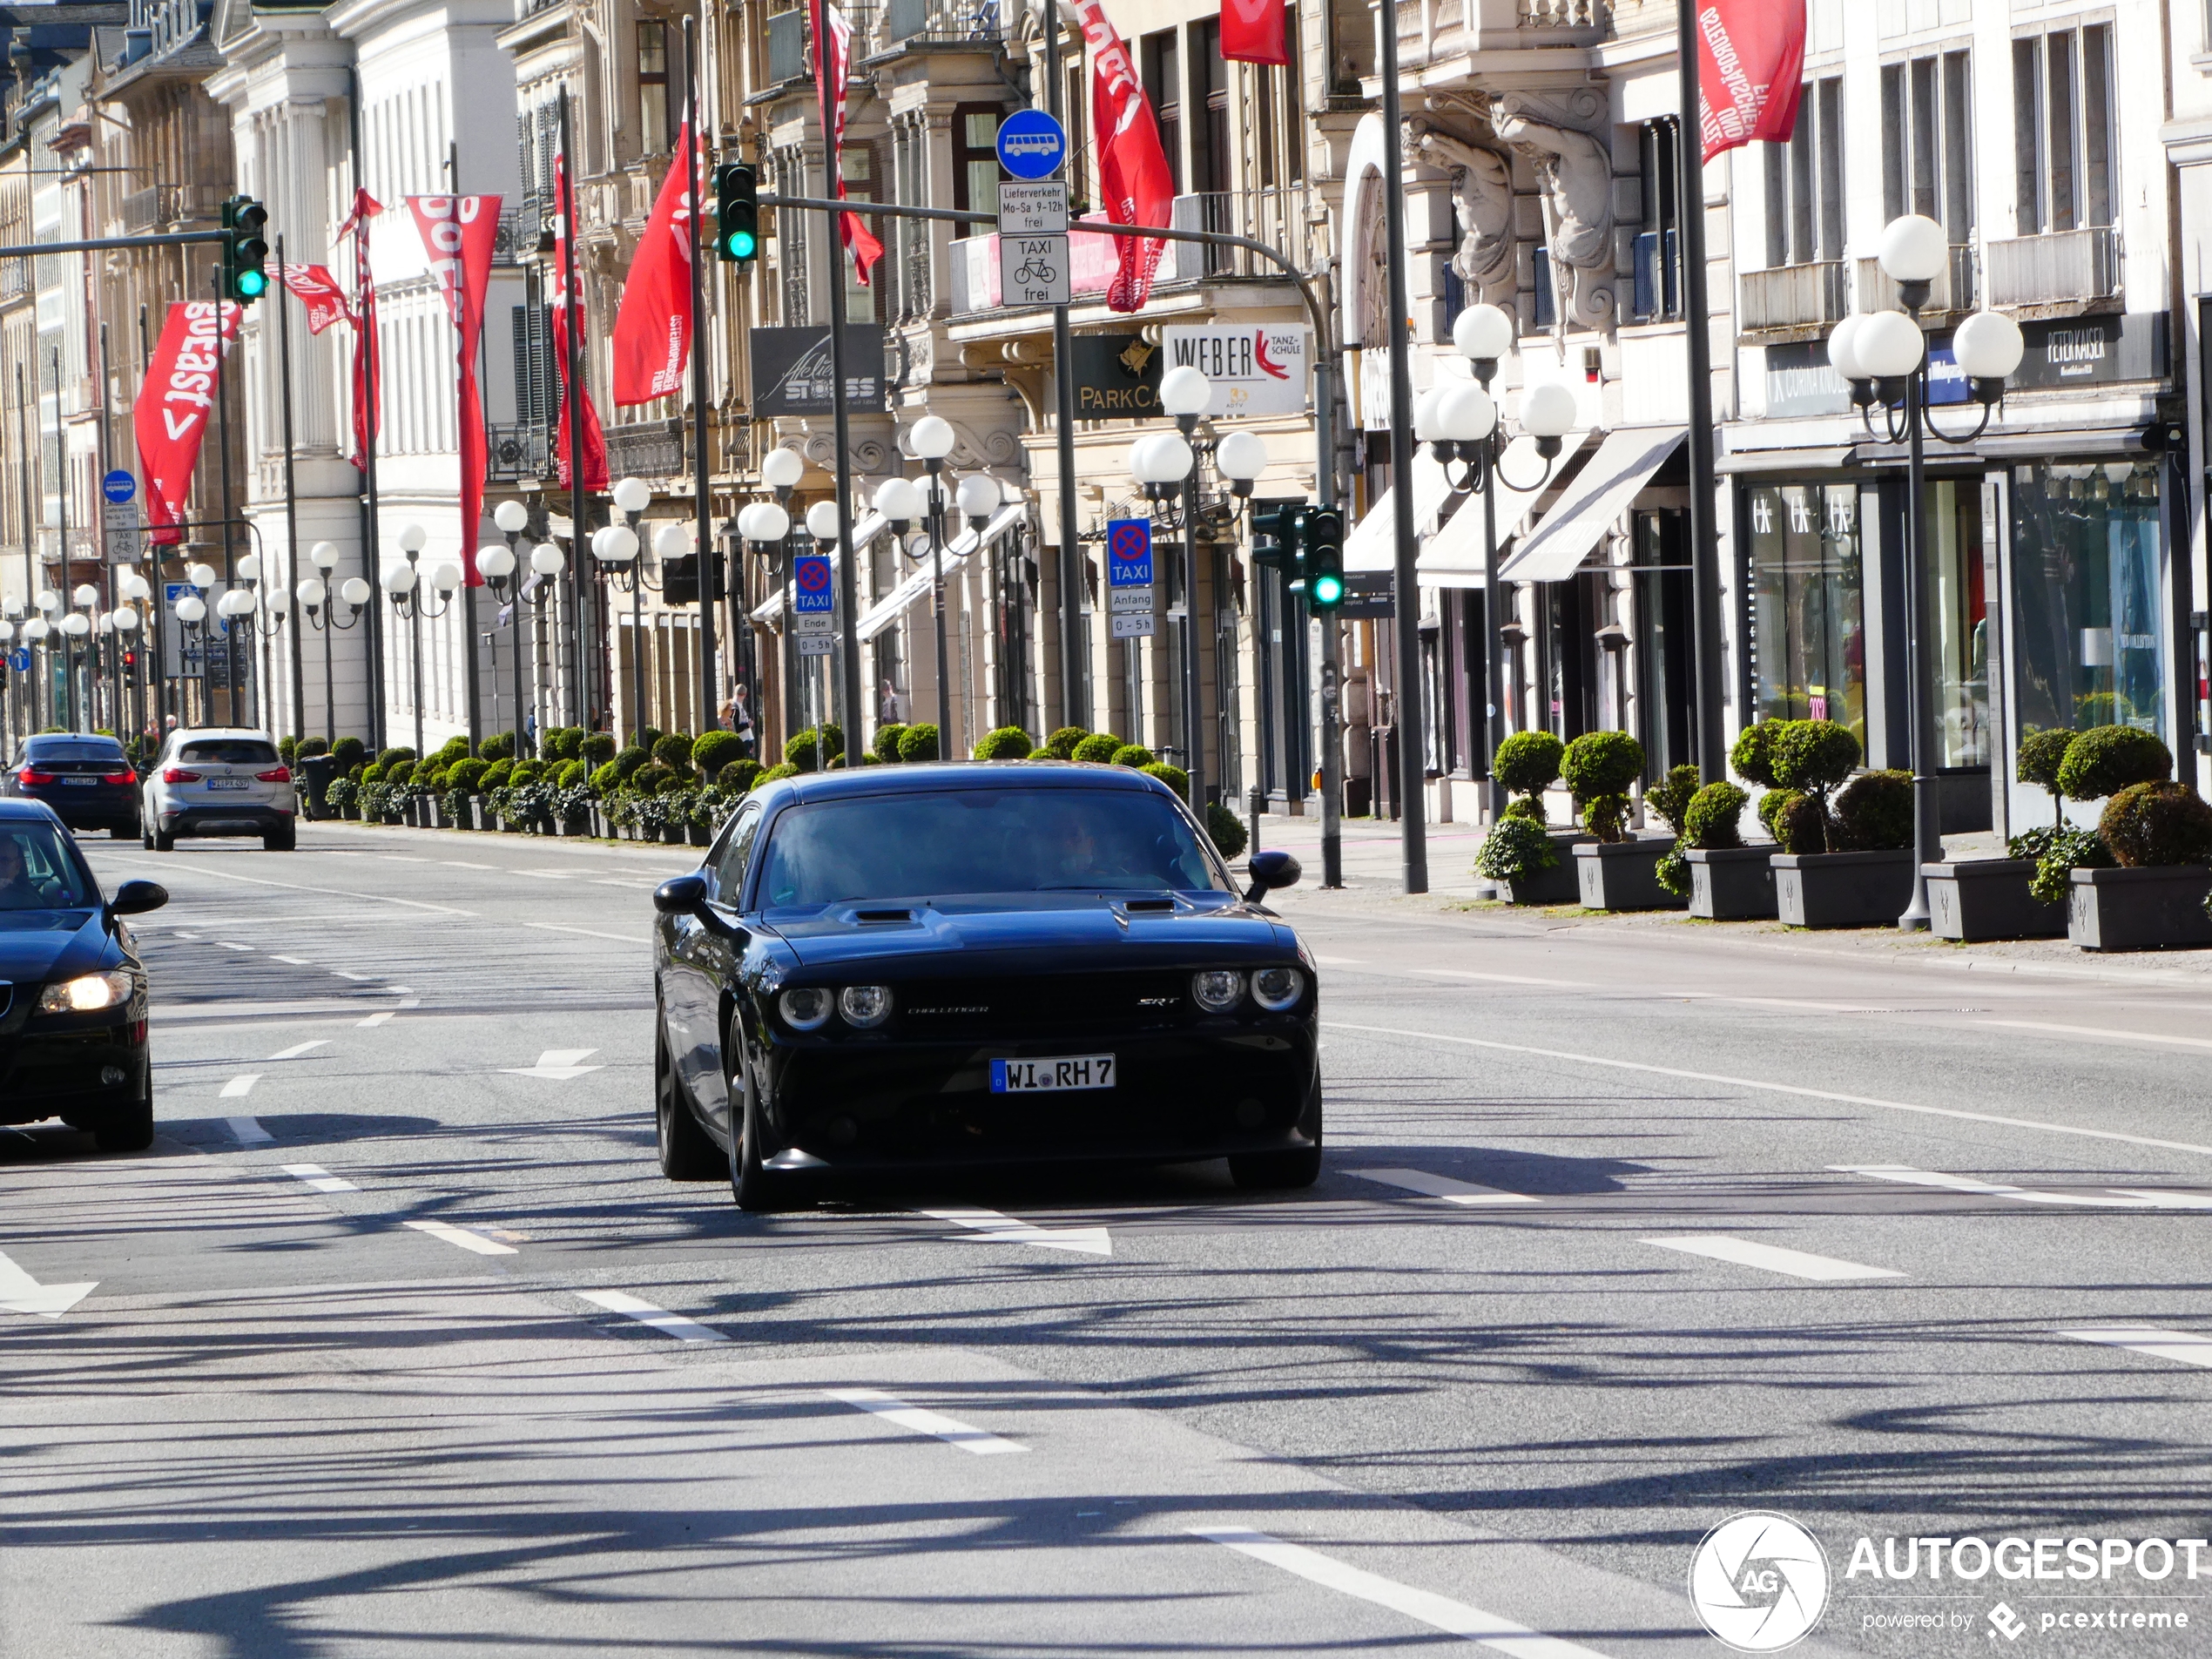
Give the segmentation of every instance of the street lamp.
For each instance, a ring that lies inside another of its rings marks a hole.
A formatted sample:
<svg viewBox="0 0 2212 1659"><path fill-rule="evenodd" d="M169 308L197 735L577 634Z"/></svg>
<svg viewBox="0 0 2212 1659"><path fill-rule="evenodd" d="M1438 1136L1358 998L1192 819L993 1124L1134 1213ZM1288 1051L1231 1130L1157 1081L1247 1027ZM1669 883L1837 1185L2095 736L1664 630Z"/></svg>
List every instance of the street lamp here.
<svg viewBox="0 0 2212 1659"><path fill-rule="evenodd" d="M936 708L940 758L951 753L948 647L945 611L943 570L945 492L941 478L944 462L957 442L954 428L940 416L927 415L916 421L907 435L908 448L924 464L927 476L927 491L904 477L894 477L878 488L875 505L904 545L907 526L921 519L927 530L927 550L931 562L933 621L935 644ZM904 547L909 557L920 557L914 547Z"/></svg>
<svg viewBox="0 0 2212 1659"><path fill-rule="evenodd" d="M330 578L341 556L335 544L325 540L312 546L309 559L321 575L303 578L296 586L295 596L307 612L308 622L323 634L326 677L326 743L335 743L334 662L332 632L356 626L374 595L370 584L361 577L348 578L337 589L337 598L348 608L347 620L339 620L336 604L331 604Z"/></svg>
<svg viewBox="0 0 2212 1659"><path fill-rule="evenodd" d="M791 730L795 668L792 655L791 605L787 566L792 521L785 503L805 465L796 453L779 448L763 459L762 475L777 492L776 501L751 502L740 509L736 519L740 543L749 545L777 583L780 597L784 642L784 691L780 700L786 737ZM758 732L765 732L765 711L758 707L759 690L756 673L752 691L756 706L752 711ZM754 662L750 622L746 623L746 663ZM790 464L777 462L779 455L790 455ZM732 584L742 593L746 585L740 582Z"/></svg>
<svg viewBox="0 0 2212 1659"><path fill-rule="evenodd" d="M632 595L633 605L631 646L633 706L632 739L641 745L644 725L645 680L642 623L642 593L647 584L638 562L639 538L631 524L605 526L593 536L591 555L606 573L611 585ZM633 518L644 503L633 508L626 503L637 496L627 488L634 484L650 500L650 491L640 481L626 478L616 486L615 503Z"/></svg>
<svg viewBox="0 0 2212 1659"><path fill-rule="evenodd" d="M2018 323L1998 312L1979 312L1956 328L1952 354L1981 411L1971 432L1946 434L1932 418L1927 400L1926 343L1918 319L1949 256L1947 232L1927 216L1905 215L1886 226L1878 243L1878 262L1898 286L1904 312L1881 311L1846 319L1830 338L1830 362L1851 385L1851 399L1870 434L1876 432L1871 410L1882 408L1880 434L1890 444L1906 442L1907 697L1914 821L1912 893L1897 925L1901 931L1924 931L1932 926L1925 867L1942 859L1932 661L1927 637L1931 615L1925 529L1925 438L1929 434L1951 445L1970 445L1986 430L2025 351Z"/></svg>
<svg viewBox="0 0 2212 1659"><path fill-rule="evenodd" d="M508 584L521 565L520 538L529 523L529 509L520 501L510 499L500 502L493 513L496 526L507 538L507 546L480 548L475 556L477 570L497 599L508 604ZM511 680L515 703L514 754L518 761L525 752L525 723L523 703L522 643L523 607L518 582L509 609L512 658Z"/></svg>
<svg viewBox="0 0 2212 1659"><path fill-rule="evenodd" d="M419 585L417 562L428 542L428 533L420 524L408 524L401 529L397 541L407 563L385 569L382 577L387 594L398 614L409 624L411 671L415 719L415 752L420 758L425 744L421 626L421 620L440 618L450 609L451 595L462 584L462 574L457 563L442 561L430 571L429 583L442 600L435 610Z"/></svg>

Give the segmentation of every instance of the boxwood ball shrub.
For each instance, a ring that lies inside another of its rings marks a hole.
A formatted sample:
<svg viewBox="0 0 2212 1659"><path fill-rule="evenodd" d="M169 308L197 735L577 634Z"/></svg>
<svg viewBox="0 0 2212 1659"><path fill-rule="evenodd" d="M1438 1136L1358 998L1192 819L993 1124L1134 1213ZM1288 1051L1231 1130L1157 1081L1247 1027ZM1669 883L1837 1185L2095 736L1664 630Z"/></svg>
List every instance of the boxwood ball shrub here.
<svg viewBox="0 0 2212 1659"><path fill-rule="evenodd" d="M905 763L935 761L940 754L939 730L934 723L916 723L906 726L900 736L899 759Z"/></svg>
<svg viewBox="0 0 2212 1659"><path fill-rule="evenodd" d="M700 773L710 779L718 778L725 766L744 756L744 740L734 732L716 730L702 733L691 745L690 762Z"/></svg>
<svg viewBox="0 0 2212 1659"><path fill-rule="evenodd" d="M1769 765L1777 785L1806 797L1814 804L1810 812L1791 805L1776 820L1791 826L1788 836L1780 836L1789 852L1803 853L1832 850L1835 839L1828 798L1859 763L1860 746L1857 737L1845 725L1825 720L1787 721L1772 740Z"/></svg>
<svg viewBox="0 0 2212 1659"><path fill-rule="evenodd" d="M480 780L480 792L489 793L493 790L508 786L511 780L513 763L506 759L498 759L489 765Z"/></svg>
<svg viewBox="0 0 2212 1659"><path fill-rule="evenodd" d="M1189 800L1190 779L1186 771L1170 763L1155 761L1137 768L1145 774L1158 779L1185 800Z"/></svg>
<svg viewBox="0 0 2212 1659"><path fill-rule="evenodd" d="M2168 779L2174 771L2171 752L2155 734L2126 725L2103 725L2077 733L2072 739L2057 770L2057 785L2065 796L2079 801L2115 796L2133 785Z"/></svg>
<svg viewBox="0 0 2212 1659"><path fill-rule="evenodd" d="M1782 840L1782 833L1777 826L1779 819L1799 798L1797 791L1770 787L1758 799L1757 813L1762 824L1777 842Z"/></svg>
<svg viewBox="0 0 2212 1659"><path fill-rule="evenodd" d="M2124 867L2161 867L2212 863L2212 809L2189 785L2158 779L2128 786L2111 799L2100 819L2099 835Z"/></svg>
<svg viewBox="0 0 2212 1659"><path fill-rule="evenodd" d="M515 748L514 734L509 731L488 734L478 745L479 757L491 760L513 759Z"/></svg>
<svg viewBox="0 0 2212 1659"><path fill-rule="evenodd" d="M550 729L545 734L543 746L550 758L564 761L570 761L583 759L581 745L585 733L579 727L556 727Z"/></svg>
<svg viewBox="0 0 2212 1659"><path fill-rule="evenodd" d="M1547 820L1541 800L1543 792L1559 778L1565 749L1558 737L1547 731L1529 731L1513 733L1498 745L1493 763L1493 775L1503 787L1526 803L1519 815L1540 825Z"/></svg>
<svg viewBox="0 0 2212 1659"><path fill-rule="evenodd" d="M415 751L410 746L392 746L381 751L375 758L377 764L383 767L388 774L392 765L401 760L413 760L415 757Z"/></svg>
<svg viewBox="0 0 2212 1659"><path fill-rule="evenodd" d="M786 742L783 752L785 761L802 772L811 772L818 769L819 765L819 734L814 727L808 727L799 731Z"/></svg>
<svg viewBox="0 0 2212 1659"><path fill-rule="evenodd" d="M675 772L687 772L691 770L693 739L690 735L679 732L671 732L659 737L651 746L651 754L654 760Z"/></svg>
<svg viewBox="0 0 2212 1659"><path fill-rule="evenodd" d="M1218 802L1208 804L1206 819L1210 838L1217 850L1225 858L1235 858L1244 852L1249 839L1247 827L1238 814Z"/></svg>
<svg viewBox="0 0 2212 1659"><path fill-rule="evenodd" d="M381 786L384 781L386 768L380 762L370 762L362 768L360 781L365 786Z"/></svg>
<svg viewBox="0 0 2212 1659"><path fill-rule="evenodd" d="M563 791L570 791L582 786L586 783L588 776L586 764L579 759L570 759L557 763L553 779L556 786Z"/></svg>
<svg viewBox="0 0 2212 1659"><path fill-rule="evenodd" d="M2063 820L2063 794L2059 781L2060 772L2075 734L2061 728L2051 728L2028 732L2020 741L2016 765L2017 780L2042 786L2051 794L2054 824Z"/></svg>
<svg viewBox="0 0 2212 1659"><path fill-rule="evenodd" d="M329 751L337 761L341 771L349 772L362 763L366 754L366 745L359 737L347 736L338 738Z"/></svg>
<svg viewBox="0 0 2212 1659"><path fill-rule="evenodd" d="M633 792L643 794L658 794L678 786L681 780L679 774L671 767L656 760L637 770L628 780L628 786Z"/></svg>
<svg viewBox="0 0 2212 1659"><path fill-rule="evenodd" d="M1111 764L1119 750L1124 746L1119 738L1110 733L1100 732L1085 737L1075 745L1070 758L1077 761L1094 764Z"/></svg>
<svg viewBox="0 0 2212 1659"><path fill-rule="evenodd" d="M330 752L330 744L320 736L312 736L301 740L297 747L296 753L300 759L324 755Z"/></svg>
<svg viewBox="0 0 2212 1659"><path fill-rule="evenodd" d="M725 791L740 793L749 791L760 779L763 770L759 762L748 757L741 757L726 764L716 774L717 784Z"/></svg>
<svg viewBox="0 0 2212 1659"><path fill-rule="evenodd" d="M1055 759L1049 749L1042 745L1029 752L1026 758L1034 760L1050 760Z"/></svg>
<svg viewBox="0 0 2212 1659"><path fill-rule="evenodd" d="M1771 767L1772 743L1781 729L1791 723L1787 721L1770 720L1756 723L1743 729L1730 751L1730 765L1743 781L1768 790L1778 786Z"/></svg>
<svg viewBox="0 0 2212 1659"><path fill-rule="evenodd" d="M1054 731L1048 735L1042 746L1051 758L1063 760L1074 759L1078 745L1091 735L1082 728L1066 726Z"/></svg>
<svg viewBox="0 0 2212 1659"><path fill-rule="evenodd" d="M1678 836L1683 833L1686 811L1700 788L1698 770L1694 765L1683 765L1671 768L1663 779L1645 787L1644 802L1648 813L1658 819Z"/></svg>
<svg viewBox="0 0 2212 1659"><path fill-rule="evenodd" d="M975 744L973 759L988 761L1026 759L1035 745L1029 735L1020 727L1004 726L988 732Z"/></svg>
<svg viewBox="0 0 2212 1659"><path fill-rule="evenodd" d="M1677 819L1669 820L1678 831L1676 844L1655 867L1656 879L1669 892L1687 897L1694 887L1686 853L1693 849L1718 850L1742 846L1739 819L1749 797L1742 788L1723 781L1697 787L1696 769L1685 765L1669 772L1669 786L1686 772L1693 792L1681 807Z"/></svg>
<svg viewBox="0 0 2212 1659"><path fill-rule="evenodd" d="M1494 881L1520 881L1557 865L1557 853L1548 833L1539 820L1509 812L1502 816L1488 833L1478 853L1474 867L1477 873Z"/></svg>
<svg viewBox="0 0 2212 1659"><path fill-rule="evenodd" d="M1110 759L1113 765L1138 769L1155 764L1157 757L1149 748L1135 744L1126 744L1116 749Z"/></svg>
<svg viewBox="0 0 2212 1659"><path fill-rule="evenodd" d="M1643 772L1644 751L1634 736L1622 732L1601 731L1583 734L1567 745L1561 758L1560 776L1567 784L1585 827L1604 843L1622 841L1629 803L1629 791Z"/></svg>
<svg viewBox="0 0 2212 1659"><path fill-rule="evenodd" d="M277 746L280 758L287 766L295 764L298 757L298 740L287 735L279 738Z"/></svg>
<svg viewBox="0 0 2212 1659"><path fill-rule="evenodd" d="M1912 846L1913 824L1912 777L1909 772L1893 769L1865 772L1851 780L1836 798L1833 809L1842 850L1902 850Z"/></svg>
<svg viewBox="0 0 2212 1659"><path fill-rule="evenodd" d="M613 759L617 752L617 743L611 734L602 732L590 732L583 737L579 745L579 755L596 767Z"/></svg>
<svg viewBox="0 0 2212 1659"><path fill-rule="evenodd" d="M546 763L534 759L524 759L513 764L509 778L510 786L517 787L541 781L546 773Z"/></svg>
<svg viewBox="0 0 2212 1659"><path fill-rule="evenodd" d="M890 723L879 726L872 750L879 760L895 763L900 758L900 742L907 727L901 723Z"/></svg>
<svg viewBox="0 0 2212 1659"><path fill-rule="evenodd" d="M768 769L761 774L759 782L765 783L799 775L799 768L787 761Z"/></svg>
<svg viewBox="0 0 2212 1659"><path fill-rule="evenodd" d="M636 745L626 745L614 754L612 760L617 780L625 780L632 774L647 764L651 757L644 748Z"/></svg>
<svg viewBox="0 0 2212 1659"><path fill-rule="evenodd" d="M604 798L621 786L622 776L612 759L603 763L591 772L590 778L590 786L596 795ZM487 780L483 787L489 787Z"/></svg>

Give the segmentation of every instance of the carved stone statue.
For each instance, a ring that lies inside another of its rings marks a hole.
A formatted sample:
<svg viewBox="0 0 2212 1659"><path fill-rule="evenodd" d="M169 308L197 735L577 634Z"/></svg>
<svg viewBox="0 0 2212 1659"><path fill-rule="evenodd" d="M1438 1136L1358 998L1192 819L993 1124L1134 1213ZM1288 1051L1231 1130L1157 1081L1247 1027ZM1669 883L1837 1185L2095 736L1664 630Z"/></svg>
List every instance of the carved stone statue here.
<svg viewBox="0 0 2212 1659"><path fill-rule="evenodd" d="M1570 320L1583 326L1603 328L1613 320L1616 306L1613 286L1613 177L1610 154L1602 141L1587 132L1541 120L1520 99L1507 97L1493 107L1493 125L1499 137L1529 158L1539 178L1550 256L1559 289L1555 314L1561 327Z"/></svg>
<svg viewBox="0 0 2212 1659"><path fill-rule="evenodd" d="M1474 296L1484 301L1510 305L1516 281L1513 225L1514 201L1509 163L1496 152L1471 145L1421 120L1410 124L1413 150L1420 159L1449 172L1464 233L1453 265Z"/></svg>

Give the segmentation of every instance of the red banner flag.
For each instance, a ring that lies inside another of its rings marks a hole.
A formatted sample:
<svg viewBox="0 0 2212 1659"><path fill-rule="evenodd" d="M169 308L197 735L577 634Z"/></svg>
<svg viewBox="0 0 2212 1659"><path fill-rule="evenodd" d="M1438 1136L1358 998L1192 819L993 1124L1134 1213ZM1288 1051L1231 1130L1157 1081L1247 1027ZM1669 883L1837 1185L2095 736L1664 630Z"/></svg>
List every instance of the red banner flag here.
<svg viewBox="0 0 2212 1659"><path fill-rule="evenodd" d="M1222 0L1220 48L1224 59L1287 67L1289 63L1284 0Z"/></svg>
<svg viewBox="0 0 2212 1659"><path fill-rule="evenodd" d="M280 284L304 305L311 335L318 335L338 320L354 321L353 308L332 273L325 266L293 263L279 266L277 273Z"/></svg>
<svg viewBox="0 0 2212 1659"><path fill-rule="evenodd" d="M242 314L240 307L229 301L217 301L172 302L132 416L145 488L149 543L172 546L182 543L184 513L210 412L215 408L220 359L238 336Z"/></svg>
<svg viewBox="0 0 2212 1659"><path fill-rule="evenodd" d="M363 188L356 188L349 213L338 230L335 239L341 242L350 234L354 238L355 293L352 316L355 334L352 386L352 413L355 450L352 463L366 474L380 425L381 376L376 299L368 252L368 221L383 211L383 206Z"/></svg>
<svg viewBox="0 0 2212 1659"><path fill-rule="evenodd" d="M461 563L469 586L483 584L475 560L489 455L476 371L485 299L496 243L500 196L416 196L407 199L429 259L429 273L443 293L458 334Z"/></svg>
<svg viewBox="0 0 2212 1659"><path fill-rule="evenodd" d="M556 196L554 226L555 250L552 269L551 326L561 388L556 461L560 485L572 489L569 384L570 311L575 313L576 361L580 374L575 399L582 415L584 489L603 491L610 487L605 442L600 419L580 374L585 361L587 316L580 304L571 300L568 284L569 260L567 226L571 208L564 157L556 156L554 166Z"/></svg>
<svg viewBox="0 0 2212 1659"><path fill-rule="evenodd" d="M1102 0L1076 0L1072 9L1092 57L1092 131L1097 137L1101 191L1109 219L1120 225L1164 226L1170 225L1174 186L1161 141L1157 118L1121 37L1105 13ZM1109 310L1131 314L1143 308L1166 244L1158 239L1119 238L1120 269L1106 296Z"/></svg>
<svg viewBox="0 0 2212 1659"><path fill-rule="evenodd" d="M696 157L688 122L680 132L672 158L626 277L612 333L612 400L618 408L630 407L680 392L691 344L691 266L697 250L683 158Z"/></svg>
<svg viewBox="0 0 2212 1659"><path fill-rule="evenodd" d="M831 172L838 200L848 199L841 164L843 138L846 125L852 30L841 10L826 0L810 0L816 39L824 44L826 71L819 77L825 126L831 132ZM883 256L884 246L857 213L846 212L839 216L842 245L853 257L860 283L869 287L873 266Z"/></svg>
<svg viewBox="0 0 2212 1659"><path fill-rule="evenodd" d="M1805 0L1698 0L1700 132L1703 161L1752 141L1786 142L1793 136L1801 91L1806 29Z"/></svg>

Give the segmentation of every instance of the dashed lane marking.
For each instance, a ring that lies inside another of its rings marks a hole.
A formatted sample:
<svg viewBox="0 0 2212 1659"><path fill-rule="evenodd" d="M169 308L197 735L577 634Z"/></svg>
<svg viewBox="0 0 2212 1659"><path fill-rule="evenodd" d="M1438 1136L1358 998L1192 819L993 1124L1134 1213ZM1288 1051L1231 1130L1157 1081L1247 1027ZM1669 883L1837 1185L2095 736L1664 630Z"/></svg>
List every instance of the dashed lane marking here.
<svg viewBox="0 0 2212 1659"><path fill-rule="evenodd" d="M650 939L639 936L618 934L593 929L538 922L524 922L524 926L538 930L553 931L582 935L632 944L647 945L651 942Z"/></svg>
<svg viewBox="0 0 2212 1659"><path fill-rule="evenodd" d="M273 960L294 966L307 966L313 965L310 961L294 956L273 954Z"/></svg>
<svg viewBox="0 0 2212 1659"><path fill-rule="evenodd" d="M2154 1208L2188 1211L2212 1211L2212 1193L2151 1189L2110 1189L2121 1197L2141 1199Z"/></svg>
<svg viewBox="0 0 2212 1659"><path fill-rule="evenodd" d="M1024 1453L1028 1447L976 1428L934 1411L916 1406L881 1391L867 1388L825 1389L826 1395L915 1433L933 1436L977 1455Z"/></svg>
<svg viewBox="0 0 2212 1659"><path fill-rule="evenodd" d="M2151 1199L2112 1190L2107 1194L2048 1191L1919 1170L1905 1166L1828 1166L1832 1172L1859 1174L1883 1180L1979 1196L1997 1197L2024 1203L2092 1207L2139 1209L2151 1207Z"/></svg>
<svg viewBox="0 0 2212 1659"><path fill-rule="evenodd" d="M286 1061L301 1057L315 1049L327 1045L328 1040L319 1039L301 1042L289 1047L268 1057L273 1061Z"/></svg>
<svg viewBox="0 0 2212 1659"><path fill-rule="evenodd" d="M395 1010L382 1010L369 1015L356 1022L359 1028L374 1028L391 1020L394 1016Z"/></svg>
<svg viewBox="0 0 2212 1659"><path fill-rule="evenodd" d="M1462 1205L1534 1204L1541 1201L1530 1196L1469 1184L1415 1170L1390 1168L1358 1168L1346 1172L1364 1178Z"/></svg>
<svg viewBox="0 0 2212 1659"><path fill-rule="evenodd" d="M439 861L448 867L457 867L480 871L494 869L496 867L469 861L447 860Z"/></svg>
<svg viewBox="0 0 2212 1659"><path fill-rule="evenodd" d="M1111 1255L1109 1229L1100 1226L1046 1230L998 1212L971 1209L932 1209L920 1213L978 1232L986 1241L1015 1243L1103 1256Z"/></svg>
<svg viewBox="0 0 2212 1659"><path fill-rule="evenodd" d="M251 953L256 948L247 944L231 941L219 941L219 948L233 951Z"/></svg>
<svg viewBox="0 0 2212 1659"><path fill-rule="evenodd" d="M724 1342L730 1339L725 1333L685 1317L662 1309L621 1291L584 1291L577 1292L584 1300L631 1318L680 1340L692 1342Z"/></svg>
<svg viewBox="0 0 2212 1659"><path fill-rule="evenodd" d="M219 1097L224 1099L240 1098L249 1095L259 1080L260 1074L245 1074L230 1078L222 1088Z"/></svg>
<svg viewBox="0 0 2212 1659"><path fill-rule="evenodd" d="M1420 968L1409 970L1422 974L1494 982L1568 988L1594 988L1590 982L1544 977L1435 968Z"/></svg>
<svg viewBox="0 0 2212 1659"><path fill-rule="evenodd" d="M331 969L335 975L354 982L373 982L382 976L356 973L348 970Z"/></svg>
<svg viewBox="0 0 2212 1659"><path fill-rule="evenodd" d="M330 1174L322 1165L311 1163L282 1165L285 1171L314 1190L324 1192L356 1191L360 1190L354 1184Z"/></svg>
<svg viewBox="0 0 2212 1659"><path fill-rule="evenodd" d="M2212 1368L2212 1335L2144 1325L2065 1329L2059 1333L2079 1342L2117 1347L2154 1357L2199 1367Z"/></svg>
<svg viewBox="0 0 2212 1659"><path fill-rule="evenodd" d="M272 1143L273 1139L255 1117L248 1116L235 1116L226 1118L226 1123L234 1140L240 1145L265 1144Z"/></svg>
<svg viewBox="0 0 2212 1659"><path fill-rule="evenodd" d="M1683 1234L1645 1238L1640 1242L1670 1250L1817 1282L1905 1277L1900 1271L1866 1265L1730 1236Z"/></svg>
<svg viewBox="0 0 2212 1659"><path fill-rule="evenodd" d="M482 1233L441 1221L419 1219L404 1221L403 1225L465 1250L488 1256L518 1254L514 1247L486 1237Z"/></svg>

